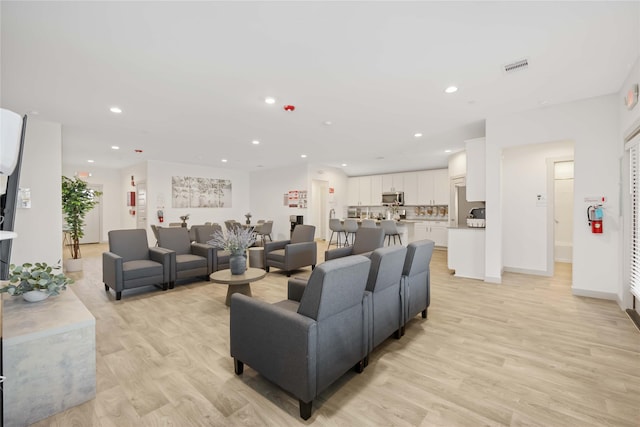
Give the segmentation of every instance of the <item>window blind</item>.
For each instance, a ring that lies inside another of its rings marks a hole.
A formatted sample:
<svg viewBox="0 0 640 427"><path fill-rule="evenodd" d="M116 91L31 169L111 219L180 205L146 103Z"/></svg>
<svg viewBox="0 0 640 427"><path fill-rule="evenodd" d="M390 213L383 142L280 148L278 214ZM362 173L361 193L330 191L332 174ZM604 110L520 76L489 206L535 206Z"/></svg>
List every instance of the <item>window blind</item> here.
<svg viewBox="0 0 640 427"><path fill-rule="evenodd" d="M632 234L631 239L630 258L630 289L632 294L638 299L640 299L640 205L639 182L638 145L630 146L630 182L631 204L631 228Z"/></svg>

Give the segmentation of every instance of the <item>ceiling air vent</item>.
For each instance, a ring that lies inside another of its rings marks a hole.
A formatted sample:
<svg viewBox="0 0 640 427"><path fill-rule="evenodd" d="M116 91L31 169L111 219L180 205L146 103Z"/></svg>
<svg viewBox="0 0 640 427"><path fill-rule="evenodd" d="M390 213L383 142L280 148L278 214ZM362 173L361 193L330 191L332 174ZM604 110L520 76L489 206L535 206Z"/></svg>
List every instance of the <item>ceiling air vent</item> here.
<svg viewBox="0 0 640 427"><path fill-rule="evenodd" d="M511 73L522 70L527 69L529 64L527 59L523 59L506 65L504 67L504 71L507 73Z"/></svg>

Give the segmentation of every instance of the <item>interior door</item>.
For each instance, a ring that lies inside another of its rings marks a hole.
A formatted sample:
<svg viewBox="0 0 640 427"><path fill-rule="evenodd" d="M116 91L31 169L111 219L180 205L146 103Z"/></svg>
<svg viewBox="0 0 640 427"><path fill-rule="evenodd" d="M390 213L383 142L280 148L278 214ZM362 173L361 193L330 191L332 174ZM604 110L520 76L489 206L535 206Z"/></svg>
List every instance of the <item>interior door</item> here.
<svg viewBox="0 0 640 427"><path fill-rule="evenodd" d="M135 205L136 213L136 228L141 229L146 229L147 225L147 191L146 182L138 182L136 185L136 207Z"/></svg>
<svg viewBox="0 0 640 427"><path fill-rule="evenodd" d="M83 228L84 236L79 241L80 244L95 243L99 243L101 240L102 214L102 197L98 197L98 204L85 215L84 222L85 224ZM88 184L88 188L92 190L102 192L102 185L98 184Z"/></svg>

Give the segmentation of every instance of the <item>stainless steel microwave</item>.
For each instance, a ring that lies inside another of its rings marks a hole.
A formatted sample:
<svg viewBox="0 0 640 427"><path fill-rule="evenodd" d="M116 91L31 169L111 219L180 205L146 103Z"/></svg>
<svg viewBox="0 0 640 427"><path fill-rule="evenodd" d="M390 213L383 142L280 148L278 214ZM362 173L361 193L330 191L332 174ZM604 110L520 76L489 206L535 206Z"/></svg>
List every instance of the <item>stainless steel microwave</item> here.
<svg viewBox="0 0 640 427"><path fill-rule="evenodd" d="M404 192L383 192L382 195L382 205L387 206L395 204L400 206L404 205Z"/></svg>

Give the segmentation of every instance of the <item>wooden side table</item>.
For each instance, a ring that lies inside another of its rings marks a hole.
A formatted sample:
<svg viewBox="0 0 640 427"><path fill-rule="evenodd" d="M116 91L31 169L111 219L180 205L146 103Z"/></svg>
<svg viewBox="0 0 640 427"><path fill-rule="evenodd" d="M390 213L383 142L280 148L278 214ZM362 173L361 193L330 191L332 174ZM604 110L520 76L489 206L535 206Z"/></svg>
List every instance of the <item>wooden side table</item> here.
<svg viewBox="0 0 640 427"><path fill-rule="evenodd" d="M258 268L247 268L244 274L236 275L232 275L230 269L221 270L215 272L210 275L210 280L215 283L225 284L228 285L227 293L225 301L226 306L230 306L231 295L235 293L241 293L248 296L252 296L251 292L250 283L261 279L266 276L266 271Z"/></svg>

